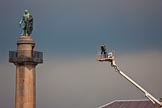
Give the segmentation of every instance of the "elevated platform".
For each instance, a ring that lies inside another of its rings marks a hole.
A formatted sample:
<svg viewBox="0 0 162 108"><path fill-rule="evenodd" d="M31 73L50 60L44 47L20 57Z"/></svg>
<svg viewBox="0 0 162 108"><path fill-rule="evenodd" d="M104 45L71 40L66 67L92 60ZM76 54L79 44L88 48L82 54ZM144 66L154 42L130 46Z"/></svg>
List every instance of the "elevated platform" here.
<svg viewBox="0 0 162 108"><path fill-rule="evenodd" d="M112 52L109 52L108 55L101 54L97 54L96 60L102 62L106 61L111 62L114 60L114 57Z"/></svg>
<svg viewBox="0 0 162 108"><path fill-rule="evenodd" d="M36 64L34 65L41 63L43 63L43 52L33 51L34 52L28 51L21 51L21 54L19 50L19 54L18 55L18 51L9 51L9 61L10 63L19 64L27 64L25 63ZM27 56L24 54L28 53L26 54L31 53L29 57L27 54Z"/></svg>
<svg viewBox="0 0 162 108"><path fill-rule="evenodd" d="M96 60L102 62L107 61L112 62L113 60L113 58L96 58Z"/></svg>

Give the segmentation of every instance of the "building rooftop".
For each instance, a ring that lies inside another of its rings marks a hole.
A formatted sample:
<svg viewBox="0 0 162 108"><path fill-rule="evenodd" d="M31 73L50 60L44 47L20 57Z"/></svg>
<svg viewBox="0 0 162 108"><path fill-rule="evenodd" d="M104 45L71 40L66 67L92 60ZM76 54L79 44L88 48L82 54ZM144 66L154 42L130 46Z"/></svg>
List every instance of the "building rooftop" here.
<svg viewBox="0 0 162 108"><path fill-rule="evenodd" d="M116 100L114 101L99 107L100 108L155 108L155 106L151 101L147 100Z"/></svg>

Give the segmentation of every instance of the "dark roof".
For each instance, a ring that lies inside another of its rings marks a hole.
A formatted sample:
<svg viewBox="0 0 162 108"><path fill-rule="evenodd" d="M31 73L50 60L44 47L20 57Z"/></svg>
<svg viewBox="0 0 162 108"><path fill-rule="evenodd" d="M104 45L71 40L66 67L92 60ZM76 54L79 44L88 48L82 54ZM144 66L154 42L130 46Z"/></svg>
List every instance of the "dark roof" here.
<svg viewBox="0 0 162 108"><path fill-rule="evenodd" d="M155 108L155 106L151 101L147 100L117 100L119 101L114 101L105 105L104 105L98 108Z"/></svg>

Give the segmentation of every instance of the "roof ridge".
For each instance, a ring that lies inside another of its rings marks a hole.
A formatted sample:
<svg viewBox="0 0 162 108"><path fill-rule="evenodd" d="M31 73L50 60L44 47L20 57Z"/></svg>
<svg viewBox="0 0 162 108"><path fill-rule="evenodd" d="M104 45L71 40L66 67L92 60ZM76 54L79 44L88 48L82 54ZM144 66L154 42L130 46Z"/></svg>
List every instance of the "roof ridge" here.
<svg viewBox="0 0 162 108"><path fill-rule="evenodd" d="M147 99L135 99L133 100L115 100L106 104L99 107L97 108L102 108L109 105L114 103L117 102L128 102L132 101L130 102L137 101L135 102L142 101L150 101Z"/></svg>

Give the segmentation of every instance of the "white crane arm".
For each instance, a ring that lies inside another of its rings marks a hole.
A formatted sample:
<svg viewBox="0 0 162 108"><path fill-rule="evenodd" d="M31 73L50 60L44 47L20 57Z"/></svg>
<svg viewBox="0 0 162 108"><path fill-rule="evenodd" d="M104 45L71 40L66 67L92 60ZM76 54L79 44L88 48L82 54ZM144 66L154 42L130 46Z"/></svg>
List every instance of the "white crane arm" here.
<svg viewBox="0 0 162 108"><path fill-rule="evenodd" d="M122 76L130 82L140 90L142 91L149 100L155 104L155 103L159 105L161 106L159 107L162 107L162 103L154 97L148 92L138 84L129 77L119 69L115 62L114 58L111 62L111 66L114 67L115 71L122 75Z"/></svg>

